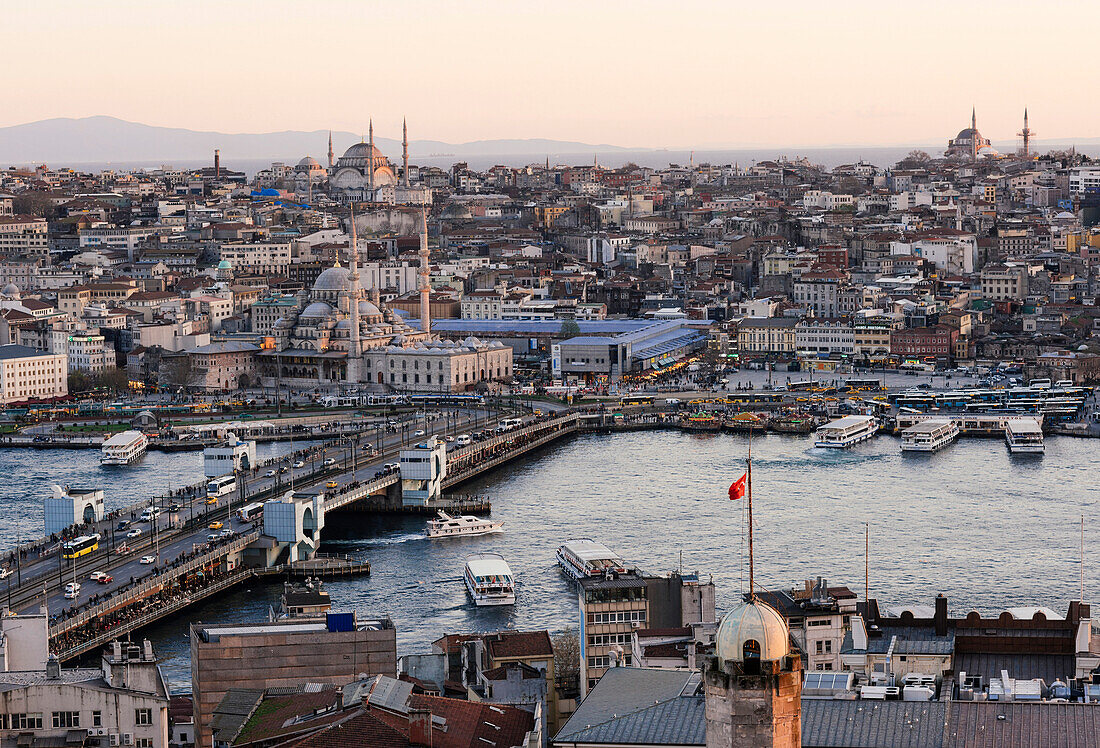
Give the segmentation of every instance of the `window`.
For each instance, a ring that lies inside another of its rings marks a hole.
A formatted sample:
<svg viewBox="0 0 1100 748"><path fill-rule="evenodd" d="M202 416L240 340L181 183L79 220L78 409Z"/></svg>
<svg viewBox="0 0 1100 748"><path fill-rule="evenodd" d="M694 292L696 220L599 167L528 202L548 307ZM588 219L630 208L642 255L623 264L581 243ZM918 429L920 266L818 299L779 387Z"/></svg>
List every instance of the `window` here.
<svg viewBox="0 0 1100 748"><path fill-rule="evenodd" d="M13 713L11 716L11 729L42 729L42 713Z"/></svg>
<svg viewBox="0 0 1100 748"><path fill-rule="evenodd" d="M80 727L79 712L69 711L52 712L52 727L59 728Z"/></svg>
<svg viewBox="0 0 1100 748"><path fill-rule="evenodd" d="M816 641L816 653L818 654L822 654L823 652L823 643L822 641L818 641L817 643Z"/></svg>
<svg viewBox="0 0 1100 748"><path fill-rule="evenodd" d="M825 653L831 653L832 651L832 640L828 640L824 642L824 647Z"/></svg>
<svg viewBox="0 0 1100 748"><path fill-rule="evenodd" d="M102 726L102 717L101 712L97 710L92 712L92 726L97 727Z"/></svg>
<svg viewBox="0 0 1100 748"><path fill-rule="evenodd" d="M137 738L135 742L135 748L153 748L153 742L152 738Z"/></svg>
<svg viewBox="0 0 1100 748"><path fill-rule="evenodd" d="M135 709L135 724L140 726L145 725L152 725L152 710L148 708L143 709Z"/></svg>

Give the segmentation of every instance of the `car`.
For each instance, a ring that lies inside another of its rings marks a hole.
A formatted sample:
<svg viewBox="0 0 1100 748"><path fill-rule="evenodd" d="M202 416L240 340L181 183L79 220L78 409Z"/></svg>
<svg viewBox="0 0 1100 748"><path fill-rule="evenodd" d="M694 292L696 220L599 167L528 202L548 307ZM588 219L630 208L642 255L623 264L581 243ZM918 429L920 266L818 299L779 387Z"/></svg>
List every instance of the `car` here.
<svg viewBox="0 0 1100 748"><path fill-rule="evenodd" d="M210 533L212 534L208 534L207 539L208 542L214 542L218 540L219 539L219 535L215 533Z"/></svg>
<svg viewBox="0 0 1100 748"><path fill-rule="evenodd" d="M288 467L284 465L279 468L279 473L282 474L289 472L289 468Z"/></svg>
<svg viewBox="0 0 1100 748"><path fill-rule="evenodd" d="M422 437L426 435L426 431L421 429L414 432L414 437Z"/></svg>
<svg viewBox="0 0 1100 748"><path fill-rule="evenodd" d="M227 528L217 532L217 536L222 538L231 536L236 533L231 529Z"/></svg>
<svg viewBox="0 0 1100 748"><path fill-rule="evenodd" d="M64 592L64 598L69 599L74 599L79 595L80 589L80 583L72 582L65 585Z"/></svg>
<svg viewBox="0 0 1100 748"><path fill-rule="evenodd" d="M335 465L337 461L336 460L335 458L328 458L324 460L323 465L326 466L330 466Z"/></svg>
<svg viewBox="0 0 1100 748"><path fill-rule="evenodd" d="M126 520L122 520L117 524L116 531L120 532L125 530L131 525L130 521Z"/></svg>
<svg viewBox="0 0 1100 748"><path fill-rule="evenodd" d="M95 582L99 582L101 577L107 576L106 572L98 571L93 571L89 576L89 580Z"/></svg>
<svg viewBox="0 0 1100 748"><path fill-rule="evenodd" d="M203 502L207 505L217 505L219 500L218 497L209 497Z"/></svg>
<svg viewBox="0 0 1100 748"><path fill-rule="evenodd" d="M338 487L338 482L334 480L329 480L331 481L326 482L325 487L328 489L334 489Z"/></svg>
<svg viewBox="0 0 1100 748"><path fill-rule="evenodd" d="M128 545L124 544L115 549L118 555L127 555L133 551Z"/></svg>
<svg viewBox="0 0 1100 748"><path fill-rule="evenodd" d="M399 463L387 463L385 466L386 469L392 471L397 471L400 467Z"/></svg>
<svg viewBox="0 0 1100 748"><path fill-rule="evenodd" d="M263 474L263 477L273 477L277 475L277 471L274 469L270 469Z"/></svg>
<svg viewBox="0 0 1100 748"><path fill-rule="evenodd" d="M455 437L450 435L449 435L445 437L445 441L449 443L451 443L455 442Z"/></svg>
<svg viewBox="0 0 1100 748"><path fill-rule="evenodd" d="M0 569L0 579L4 579L10 576L15 573L11 568L4 567Z"/></svg>
<svg viewBox="0 0 1100 748"><path fill-rule="evenodd" d="M216 521L209 523L208 528L212 530L220 530L224 525L224 523L220 521Z"/></svg>
<svg viewBox="0 0 1100 748"><path fill-rule="evenodd" d="M172 513L177 513L183 509L181 505L177 503L173 503L168 507L168 511Z"/></svg>
<svg viewBox="0 0 1100 748"><path fill-rule="evenodd" d="M305 465L304 461L299 460L293 463L293 468L298 469L303 468Z"/></svg>
<svg viewBox="0 0 1100 748"><path fill-rule="evenodd" d="M156 563L156 557L152 555L147 555L140 558L140 563L144 565L150 565Z"/></svg>
<svg viewBox="0 0 1100 748"><path fill-rule="evenodd" d="M101 585L105 585L109 584L113 581L113 577L105 573L101 573L99 577L94 580Z"/></svg>
<svg viewBox="0 0 1100 748"><path fill-rule="evenodd" d="M136 538L140 537L143 533L140 528L135 528L126 533L126 538Z"/></svg>

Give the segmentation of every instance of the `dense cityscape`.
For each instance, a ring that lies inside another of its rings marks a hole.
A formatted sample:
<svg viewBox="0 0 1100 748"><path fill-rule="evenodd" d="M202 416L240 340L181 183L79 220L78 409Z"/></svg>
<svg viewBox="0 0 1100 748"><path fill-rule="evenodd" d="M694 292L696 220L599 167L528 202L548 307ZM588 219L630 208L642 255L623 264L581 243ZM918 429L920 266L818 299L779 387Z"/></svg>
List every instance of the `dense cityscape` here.
<svg viewBox="0 0 1100 748"><path fill-rule="evenodd" d="M55 44L12 89L0 136L0 469L5 475L0 580L0 748L850 748L1100 747L1100 623L1090 616L1097 575L1095 464L1100 435L1100 139L1062 137L1088 120L1090 102L1056 110L1030 76L991 69L963 108L939 61L958 29L925 41L921 94L879 91L904 13L884 6L873 19L838 10L834 49L802 50L814 12L643 9L609 20L604 8L450 16L441 9L343 8L347 29L333 29L333 8L247 10L196 3L190 20L149 2L132 20L111 0L100 18L25 7L13 25L51 32ZM974 28L977 0L955 9L974 54L1012 47L1016 31ZM768 27L790 36L773 68L753 68ZM915 144L730 150L713 143L784 142ZM653 52L651 35L674 39L690 15L698 49ZM126 60L127 78L86 79L106 50ZM80 18L97 43L84 64L64 41ZM226 133L176 128L180 106ZM88 114L149 110L148 125ZM867 56L837 64L866 27ZM929 29L929 13L912 10L912 38ZM662 141L682 150L587 144ZM933 147L905 122L942 131ZM116 35L130 21L155 34ZM6 59L30 60L19 38Z"/></svg>

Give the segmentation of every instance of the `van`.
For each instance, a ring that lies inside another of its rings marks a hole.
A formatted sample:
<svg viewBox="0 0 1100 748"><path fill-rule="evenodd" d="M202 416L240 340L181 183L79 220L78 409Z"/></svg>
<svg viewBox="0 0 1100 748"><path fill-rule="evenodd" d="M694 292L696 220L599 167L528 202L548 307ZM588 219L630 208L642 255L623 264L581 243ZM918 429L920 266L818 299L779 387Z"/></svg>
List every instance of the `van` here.
<svg viewBox="0 0 1100 748"><path fill-rule="evenodd" d="M459 434L455 439L455 445L459 447L466 446L470 445L472 441L470 435L466 434Z"/></svg>
<svg viewBox="0 0 1100 748"><path fill-rule="evenodd" d="M1059 380L1054 383L1054 386L1058 388L1072 387L1074 386L1072 380L1065 379Z"/></svg>
<svg viewBox="0 0 1100 748"><path fill-rule="evenodd" d="M1051 380L1048 378L1043 378L1039 379L1034 379L1029 382L1029 386L1033 388L1042 389L1049 389L1051 386Z"/></svg>

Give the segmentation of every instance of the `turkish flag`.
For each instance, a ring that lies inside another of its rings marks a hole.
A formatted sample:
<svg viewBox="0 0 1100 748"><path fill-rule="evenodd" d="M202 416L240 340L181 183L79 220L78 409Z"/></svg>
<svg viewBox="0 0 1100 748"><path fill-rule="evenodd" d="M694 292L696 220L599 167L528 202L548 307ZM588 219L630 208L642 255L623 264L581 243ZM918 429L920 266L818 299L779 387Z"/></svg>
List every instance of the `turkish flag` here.
<svg viewBox="0 0 1100 748"><path fill-rule="evenodd" d="M747 478L747 474L744 474L729 487L729 500L737 500L742 498L746 495Z"/></svg>

